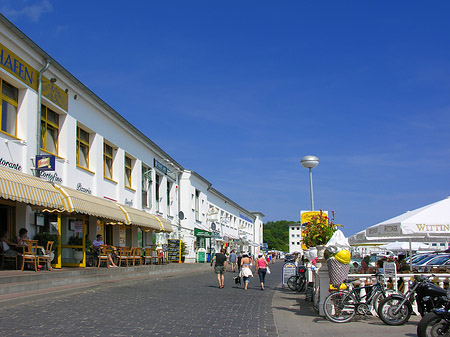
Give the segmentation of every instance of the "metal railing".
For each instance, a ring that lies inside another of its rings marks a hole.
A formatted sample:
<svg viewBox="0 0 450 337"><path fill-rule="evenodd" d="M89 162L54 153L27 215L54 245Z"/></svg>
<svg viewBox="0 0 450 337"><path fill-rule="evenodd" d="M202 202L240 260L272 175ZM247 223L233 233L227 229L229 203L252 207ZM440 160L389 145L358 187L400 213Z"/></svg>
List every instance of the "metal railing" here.
<svg viewBox="0 0 450 337"><path fill-rule="evenodd" d="M406 293L409 289L409 281L413 279L416 276L421 275L430 276L434 276L433 282L439 286L444 289L449 287L450 274L446 273L446 274L441 273L437 274L427 273L411 273L405 274L396 274L396 276L386 276L386 279L389 279L392 285L400 283L402 286L398 290L399 293ZM311 266L307 266L307 282L314 282L314 295L313 299L315 310L320 311L318 306L320 301L319 294L320 280L317 271L312 271ZM371 274L349 274L347 278L356 279L355 283L359 282L361 286L369 284L373 284L377 282L376 277ZM361 289L361 297L365 295L365 289ZM414 301L413 308L417 313L417 308ZM404 282L399 282L400 279Z"/></svg>

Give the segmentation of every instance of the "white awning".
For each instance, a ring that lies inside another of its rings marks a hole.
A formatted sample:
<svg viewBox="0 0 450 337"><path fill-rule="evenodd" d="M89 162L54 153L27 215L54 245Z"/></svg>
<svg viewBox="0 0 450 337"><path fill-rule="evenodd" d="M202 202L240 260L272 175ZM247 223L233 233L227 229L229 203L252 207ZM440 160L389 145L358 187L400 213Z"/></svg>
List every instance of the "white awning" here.
<svg viewBox="0 0 450 337"><path fill-rule="evenodd" d="M52 184L42 179L26 174L3 168L0 168L0 197L6 199L27 203L33 205L42 206L50 209L64 211L64 206L63 201L60 193L54 188Z"/></svg>

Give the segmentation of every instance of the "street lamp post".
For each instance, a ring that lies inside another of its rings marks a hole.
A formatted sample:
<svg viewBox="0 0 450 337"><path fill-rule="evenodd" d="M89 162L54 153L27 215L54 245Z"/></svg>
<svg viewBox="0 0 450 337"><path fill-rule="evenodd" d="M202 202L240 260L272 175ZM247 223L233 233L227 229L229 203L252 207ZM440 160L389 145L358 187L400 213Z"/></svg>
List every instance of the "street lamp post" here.
<svg viewBox="0 0 450 337"><path fill-rule="evenodd" d="M314 205L313 192L312 173L312 168L316 167L319 163L319 159L315 156L310 155L302 158L301 161L302 166L309 169L310 188L311 206L311 211L314 211Z"/></svg>

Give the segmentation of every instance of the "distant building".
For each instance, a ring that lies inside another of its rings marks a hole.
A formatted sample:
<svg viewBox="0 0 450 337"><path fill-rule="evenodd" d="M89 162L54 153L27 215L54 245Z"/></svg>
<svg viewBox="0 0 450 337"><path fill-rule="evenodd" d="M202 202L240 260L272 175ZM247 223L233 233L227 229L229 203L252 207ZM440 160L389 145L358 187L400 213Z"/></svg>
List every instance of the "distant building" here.
<svg viewBox="0 0 450 337"><path fill-rule="evenodd" d="M299 252L302 250L301 247L301 224L299 223L289 224L289 253Z"/></svg>

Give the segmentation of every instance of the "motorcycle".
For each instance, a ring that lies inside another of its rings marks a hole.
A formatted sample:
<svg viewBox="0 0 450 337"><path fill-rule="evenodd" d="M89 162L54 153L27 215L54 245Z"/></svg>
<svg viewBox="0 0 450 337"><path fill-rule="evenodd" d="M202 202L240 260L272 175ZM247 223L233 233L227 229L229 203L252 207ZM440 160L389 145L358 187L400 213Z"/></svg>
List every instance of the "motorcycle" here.
<svg viewBox="0 0 450 337"><path fill-rule="evenodd" d="M419 323L417 329L417 333L418 337L450 336L450 290L447 290L447 302L444 308L440 309L434 309L429 313L424 316Z"/></svg>
<svg viewBox="0 0 450 337"><path fill-rule="evenodd" d="M377 313L380 318L385 324L392 325L401 325L407 322L413 312L412 303L414 300L414 294L416 294L415 299L417 303L419 314L423 317L426 313L430 312L434 309L442 308L447 302L447 292L443 289L431 282L431 278L435 275L428 277L421 275L414 277L414 281L410 281L409 290L404 294L394 294L382 300L379 304Z"/></svg>

